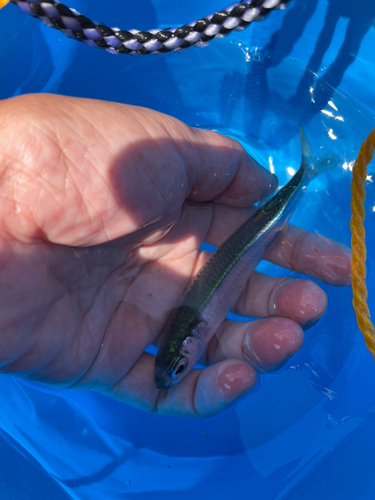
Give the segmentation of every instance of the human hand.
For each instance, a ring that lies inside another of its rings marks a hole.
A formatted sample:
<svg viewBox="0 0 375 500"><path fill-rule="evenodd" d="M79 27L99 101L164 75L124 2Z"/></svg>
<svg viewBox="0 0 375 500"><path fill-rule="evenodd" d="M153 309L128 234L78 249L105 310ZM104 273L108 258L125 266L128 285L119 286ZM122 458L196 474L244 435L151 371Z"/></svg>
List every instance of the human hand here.
<svg viewBox="0 0 375 500"><path fill-rule="evenodd" d="M1 371L62 388L86 388L102 392L141 409L176 416L209 416L221 411L254 386L257 371L269 372L277 369L301 346L303 339L302 325L313 324L323 313L327 304L324 292L312 281L272 278L254 272L234 311L245 316L268 317L251 323L236 323L226 320L207 347L202 361L208 365L204 370L194 370L179 384L166 392L159 392L153 383L154 357L143 351L152 343L157 344L160 332L186 285L209 256L198 249L203 241L219 246L254 210L249 205L266 196L276 185L275 178L249 158L237 142L209 131L193 129L172 118L146 109L105 102L47 95L31 95L0 102L0 294L2 306L0 315ZM333 285L350 284L350 254L347 247L289 225L287 232L268 251L267 259L281 266L313 276Z"/></svg>

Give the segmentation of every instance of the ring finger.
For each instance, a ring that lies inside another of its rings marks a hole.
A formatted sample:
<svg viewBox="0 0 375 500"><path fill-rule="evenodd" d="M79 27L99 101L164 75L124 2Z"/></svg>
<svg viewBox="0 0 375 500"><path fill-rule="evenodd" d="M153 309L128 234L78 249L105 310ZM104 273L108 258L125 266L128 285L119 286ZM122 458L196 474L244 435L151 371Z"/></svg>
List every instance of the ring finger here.
<svg viewBox="0 0 375 500"><path fill-rule="evenodd" d="M225 320L215 335L207 345L203 360L207 364L213 364L228 359L234 359L245 361L251 365L259 372L271 372L280 368L302 346L304 335L302 328L293 320L286 318L267 318L248 323L237 323L229 320Z"/></svg>

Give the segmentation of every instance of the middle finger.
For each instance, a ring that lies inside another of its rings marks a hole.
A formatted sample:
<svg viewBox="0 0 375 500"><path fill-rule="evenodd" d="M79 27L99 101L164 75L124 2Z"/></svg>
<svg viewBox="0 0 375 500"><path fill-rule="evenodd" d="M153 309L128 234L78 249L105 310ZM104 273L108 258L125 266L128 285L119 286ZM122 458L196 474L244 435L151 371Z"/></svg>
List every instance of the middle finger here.
<svg viewBox="0 0 375 500"><path fill-rule="evenodd" d="M235 314L246 317L259 318L271 316L278 316L287 317L306 327L310 326L316 322L324 313L327 305L327 297L325 293L317 284L310 280L274 277L270 277L259 272L254 271L250 277L240 295L231 310ZM199 255L195 269L196 273L206 263L211 254L203 251Z"/></svg>

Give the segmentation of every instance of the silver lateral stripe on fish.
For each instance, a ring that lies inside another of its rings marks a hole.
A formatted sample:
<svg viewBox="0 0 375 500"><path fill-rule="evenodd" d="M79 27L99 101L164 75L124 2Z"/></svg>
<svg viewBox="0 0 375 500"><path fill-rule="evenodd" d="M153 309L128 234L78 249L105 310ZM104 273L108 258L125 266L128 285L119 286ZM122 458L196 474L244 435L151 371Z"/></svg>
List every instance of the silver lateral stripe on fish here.
<svg viewBox="0 0 375 500"><path fill-rule="evenodd" d="M236 230L214 253L192 280L187 287L164 328L162 339L156 358L154 378L157 389L164 390L176 384L189 373L202 354L204 349L236 301L249 278L279 233L287 223L295 208L302 198L310 181L322 173L335 167L341 161L337 155L328 155L320 158L314 154L301 127L300 128L302 155L301 165L294 177L268 201L258 207L255 213Z"/></svg>

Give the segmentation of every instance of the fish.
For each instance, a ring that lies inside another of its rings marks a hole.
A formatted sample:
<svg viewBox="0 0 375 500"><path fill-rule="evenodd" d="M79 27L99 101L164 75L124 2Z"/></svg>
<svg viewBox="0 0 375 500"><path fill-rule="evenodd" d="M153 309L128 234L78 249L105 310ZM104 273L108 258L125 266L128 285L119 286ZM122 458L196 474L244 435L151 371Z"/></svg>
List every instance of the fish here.
<svg viewBox="0 0 375 500"><path fill-rule="evenodd" d="M335 167L340 161L339 155L331 155L317 156L313 151L303 130L300 125L301 155L301 165L296 173L285 186L278 190L273 196L258 204L256 211L216 250L187 286L164 327L155 361L154 381L158 390L166 390L180 382L193 368L202 355L205 348L235 303L249 278L276 238L286 226L293 212L301 200L310 181L325 172Z"/></svg>

